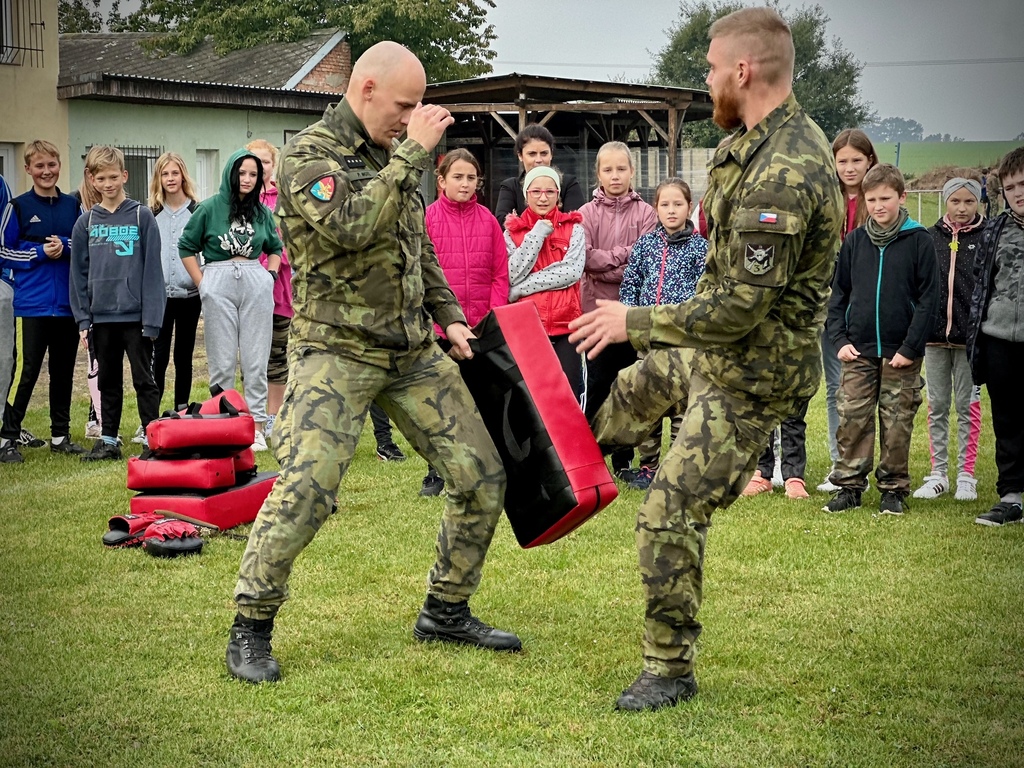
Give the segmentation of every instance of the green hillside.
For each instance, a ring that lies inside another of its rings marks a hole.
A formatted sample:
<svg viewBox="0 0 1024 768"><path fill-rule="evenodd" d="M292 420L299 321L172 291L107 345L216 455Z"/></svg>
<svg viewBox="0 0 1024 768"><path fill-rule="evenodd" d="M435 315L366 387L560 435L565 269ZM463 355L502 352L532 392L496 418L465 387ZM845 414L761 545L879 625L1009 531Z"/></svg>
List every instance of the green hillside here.
<svg viewBox="0 0 1024 768"><path fill-rule="evenodd" d="M918 176L936 167L947 165L969 167L994 166L1004 154L1021 145L1018 141L991 141L989 142L931 142L901 143L898 165L902 171ZM875 144L875 148L881 162L896 163L896 143Z"/></svg>

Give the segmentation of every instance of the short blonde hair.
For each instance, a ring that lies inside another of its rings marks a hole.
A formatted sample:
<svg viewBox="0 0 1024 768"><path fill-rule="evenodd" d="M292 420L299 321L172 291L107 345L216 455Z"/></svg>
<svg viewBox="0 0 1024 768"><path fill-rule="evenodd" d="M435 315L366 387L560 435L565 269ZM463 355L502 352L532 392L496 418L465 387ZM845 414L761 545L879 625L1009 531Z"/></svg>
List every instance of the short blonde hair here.
<svg viewBox="0 0 1024 768"><path fill-rule="evenodd" d="M24 156L24 161L26 166L30 166L32 157L37 154L53 156L60 162L61 158L59 150L56 145L48 141L40 139L36 139L26 145Z"/></svg>
<svg viewBox="0 0 1024 768"><path fill-rule="evenodd" d="M278 162L280 153L277 147L265 139L255 139L245 145L245 149L251 152L258 150L268 151L271 155L272 162L276 169Z"/></svg>
<svg viewBox="0 0 1024 768"><path fill-rule="evenodd" d="M709 31L709 39L723 37L740 38L742 54L738 58L748 55L759 64L761 77L768 85L777 85L786 81L792 82L794 68L795 50L790 27L778 12L772 7L751 7L738 10L719 19L712 24Z"/></svg>
<svg viewBox="0 0 1024 768"><path fill-rule="evenodd" d="M113 167L119 172L125 171L125 161L123 152L118 148L107 145L94 145L88 152L84 161L86 173L94 175L102 169Z"/></svg>

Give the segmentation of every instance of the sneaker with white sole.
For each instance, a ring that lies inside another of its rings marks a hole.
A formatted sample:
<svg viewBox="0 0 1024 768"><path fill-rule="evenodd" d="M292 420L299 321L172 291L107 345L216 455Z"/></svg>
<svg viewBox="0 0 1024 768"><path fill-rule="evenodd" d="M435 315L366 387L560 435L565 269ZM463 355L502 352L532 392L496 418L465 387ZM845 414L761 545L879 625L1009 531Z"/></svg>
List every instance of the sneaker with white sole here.
<svg viewBox="0 0 1024 768"><path fill-rule="evenodd" d="M276 421L276 415L270 413L267 417L263 430L265 438L269 441L272 435L273 427Z"/></svg>
<svg viewBox="0 0 1024 768"><path fill-rule="evenodd" d="M960 474L957 480L957 486L955 494L955 499L959 501L973 501L977 500L977 480L973 476L965 474Z"/></svg>
<svg viewBox="0 0 1024 768"><path fill-rule="evenodd" d="M144 428L140 425L137 429L134 435L131 440L132 443L137 444L143 444L146 438Z"/></svg>
<svg viewBox="0 0 1024 768"><path fill-rule="evenodd" d="M949 489L948 479L942 475L929 475L924 478L923 485L913 492L913 497L919 499L934 499L946 493Z"/></svg>
<svg viewBox="0 0 1024 768"><path fill-rule="evenodd" d="M266 439L261 428L257 428L254 435L254 441L251 447L254 452L264 451L268 450Z"/></svg>
<svg viewBox="0 0 1024 768"><path fill-rule="evenodd" d="M980 515L975 519L975 523L987 526L998 527L1007 524L1020 524L1024 518L1021 504L1001 501L987 512Z"/></svg>
<svg viewBox="0 0 1024 768"><path fill-rule="evenodd" d="M830 477L834 467L828 471L823 482L817 486L817 490L821 492L834 493L839 490L840 487L831 482Z"/></svg>
<svg viewBox="0 0 1024 768"><path fill-rule="evenodd" d="M93 440L102 438L102 429L100 423L94 420L91 420L87 422L85 437Z"/></svg>
<svg viewBox="0 0 1024 768"><path fill-rule="evenodd" d="M46 441L37 437L28 430L23 428L22 428L16 441L17 446L21 447L36 448L43 447L46 445Z"/></svg>

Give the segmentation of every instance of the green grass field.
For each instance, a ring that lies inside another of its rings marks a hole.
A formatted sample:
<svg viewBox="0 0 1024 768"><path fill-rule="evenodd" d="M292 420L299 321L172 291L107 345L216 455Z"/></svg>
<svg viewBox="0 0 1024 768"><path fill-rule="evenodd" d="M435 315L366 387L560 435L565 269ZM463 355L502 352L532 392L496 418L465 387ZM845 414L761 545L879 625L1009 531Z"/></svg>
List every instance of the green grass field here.
<svg viewBox="0 0 1024 768"><path fill-rule="evenodd" d="M818 511L827 496L794 503L779 493L743 500L716 515L709 539L696 700L656 714L624 715L611 710L616 695L637 675L643 611L632 531L641 493L626 490L612 506L560 543L527 551L518 548L506 522L500 525L473 608L483 618L520 633L526 650L519 656L417 644L410 636L433 553L442 500L417 497L425 462L378 463L368 430L343 485L342 506L295 565L291 599L279 617L274 647L285 674L280 684L254 688L228 679L223 658L242 541L211 537L200 557L160 562L139 550L107 551L98 542L110 515L128 510L124 463L91 465L29 449L25 464L0 468L0 766L752 766L1019 766L1024 752L1024 614L1024 525L992 530L971 521L994 501L993 441L986 427L978 460L980 501L918 501L902 519L877 516L878 492L866 493L864 508L834 517ZM817 485L826 470L822 395L810 410L808 486ZM918 416L913 467L915 482L928 470L923 408ZM26 426L45 435L48 415L32 410ZM85 401L76 403L73 423L82 430ZM130 435L135 411L128 403L123 430Z"/></svg>
<svg viewBox="0 0 1024 768"><path fill-rule="evenodd" d="M939 166L985 167L995 166L1006 153L1021 145L1019 141L992 141L988 142L901 142L898 166L903 172L918 176ZM880 143L874 145L880 161L896 164L896 143Z"/></svg>

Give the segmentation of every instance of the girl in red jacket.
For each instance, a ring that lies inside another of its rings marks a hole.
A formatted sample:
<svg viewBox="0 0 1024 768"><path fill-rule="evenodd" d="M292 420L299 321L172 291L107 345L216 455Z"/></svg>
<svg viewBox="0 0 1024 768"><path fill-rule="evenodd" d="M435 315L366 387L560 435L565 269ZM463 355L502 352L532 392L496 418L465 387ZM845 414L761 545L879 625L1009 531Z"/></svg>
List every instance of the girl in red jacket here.
<svg viewBox="0 0 1024 768"><path fill-rule="evenodd" d="M477 202L477 192L482 179L481 167L474 155L466 149L458 148L447 153L436 171L441 196L425 210L426 229L448 282L463 309L469 325L474 326L494 307L508 304L509 278L506 249L500 226L489 210ZM420 492L424 496L436 496L443 490L444 482L433 467L429 467ZM434 325L441 345L446 350L450 348L440 326Z"/></svg>
<svg viewBox="0 0 1024 768"><path fill-rule="evenodd" d="M537 307L543 324L574 393L578 398L581 390L581 357L569 341L569 322L582 315L579 282L583 273L586 256L586 241L580 212L563 213L557 208L562 181L559 173L547 166L536 166L525 175L524 187L528 209L520 216L510 214L506 220L505 242L507 249L511 301L532 301Z"/></svg>

